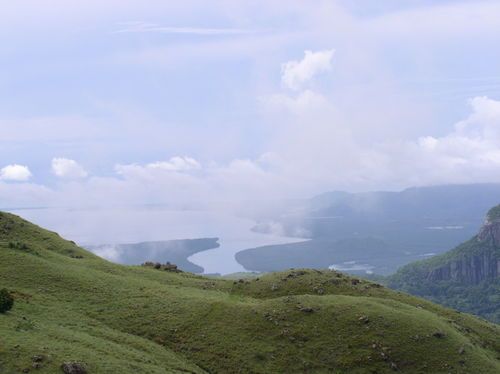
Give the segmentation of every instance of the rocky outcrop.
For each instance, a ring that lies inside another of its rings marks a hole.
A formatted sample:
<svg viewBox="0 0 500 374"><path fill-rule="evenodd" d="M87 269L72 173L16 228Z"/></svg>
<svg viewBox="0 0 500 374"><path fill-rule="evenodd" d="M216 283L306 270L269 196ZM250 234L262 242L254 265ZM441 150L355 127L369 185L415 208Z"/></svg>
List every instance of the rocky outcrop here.
<svg viewBox="0 0 500 374"><path fill-rule="evenodd" d="M481 254L468 256L466 255L458 259L454 259L442 266L431 270L428 274L427 279L431 281L445 281L450 280L473 285L478 284L487 279L494 279L499 276L500 270L500 261L493 251L486 251Z"/></svg>
<svg viewBox="0 0 500 374"><path fill-rule="evenodd" d="M477 240L483 243L493 245L500 248L500 219L491 219L488 217L481 229L477 237Z"/></svg>
<svg viewBox="0 0 500 374"><path fill-rule="evenodd" d="M499 254L500 244L500 219L499 215L500 205L489 211L485 222L481 228L476 238L475 248L473 251L458 254L452 257L442 265L430 271L427 275L427 279L431 281L456 281L465 284L475 285L480 283L485 280L499 278L500 270L500 258Z"/></svg>
<svg viewBox="0 0 500 374"><path fill-rule="evenodd" d="M479 315L496 323L500 323L500 300L498 296L500 292L500 204L489 211L485 222L477 235L453 249L445 253L432 258L407 265L389 278L387 284L392 288L401 290L465 312Z"/></svg>
<svg viewBox="0 0 500 374"><path fill-rule="evenodd" d="M66 374L86 374L87 372L85 365L83 363L75 362L66 362L61 365L61 370Z"/></svg>

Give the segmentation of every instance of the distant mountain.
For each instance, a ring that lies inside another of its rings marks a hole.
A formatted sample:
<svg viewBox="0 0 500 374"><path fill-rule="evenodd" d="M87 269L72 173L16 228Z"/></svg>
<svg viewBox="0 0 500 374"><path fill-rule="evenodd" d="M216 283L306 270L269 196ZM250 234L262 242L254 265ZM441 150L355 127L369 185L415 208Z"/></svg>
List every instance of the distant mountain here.
<svg viewBox="0 0 500 374"><path fill-rule="evenodd" d="M461 184L456 185L445 185L414 187L399 191L379 191L358 193L332 192L322 194L311 199L311 209L320 215L332 213L346 216L377 217L404 218L408 219L416 217L448 218L461 217L465 218L484 209L492 206L491 201L497 201L500 197L500 184ZM462 202L457 205L457 201Z"/></svg>
<svg viewBox="0 0 500 374"><path fill-rule="evenodd" d="M439 256L407 265L390 277L388 283L390 287L402 290L463 311L477 314L496 322L500 324L500 205L491 209L488 213L484 224L477 235L454 249Z"/></svg>
<svg viewBox="0 0 500 374"><path fill-rule="evenodd" d="M488 374L500 372L500 327L469 315L457 312L418 298L391 290L375 283L347 276L339 272L300 269L237 280L216 279L149 266L126 266L110 263L50 232L12 215L0 213L0 289L7 288L14 299L14 307L5 314L0 313L0 373L19 373L23 372L104 374L111 373L198 373L394 373L461 373Z"/></svg>
<svg viewBox="0 0 500 374"><path fill-rule="evenodd" d="M410 188L399 192L371 192L361 193L329 192L313 198L299 211L294 210L280 216L266 226L265 222L259 222L255 229L266 233L266 227L274 229L279 225L285 235L308 237L311 241L250 249L237 254L237 260L248 269L258 271L281 270L290 267L307 267L324 268L335 264L340 269L357 274L367 271L387 275L393 273L400 267L410 262L444 252L473 236L482 224L484 216L490 207L500 203L500 184L472 184L468 185L452 185Z"/></svg>
<svg viewBox="0 0 500 374"><path fill-rule="evenodd" d="M390 192L384 191L360 193L330 192L315 197L310 200L308 208L297 218L302 218L304 227L310 234L311 238L339 237L356 233L369 232L374 233L379 231L387 224L413 224L417 229L423 227L438 230L452 229L461 226L467 230L474 226L476 231L489 208L500 202L500 184L470 184L466 185L448 185L410 188L399 192ZM357 224L354 229L352 223Z"/></svg>

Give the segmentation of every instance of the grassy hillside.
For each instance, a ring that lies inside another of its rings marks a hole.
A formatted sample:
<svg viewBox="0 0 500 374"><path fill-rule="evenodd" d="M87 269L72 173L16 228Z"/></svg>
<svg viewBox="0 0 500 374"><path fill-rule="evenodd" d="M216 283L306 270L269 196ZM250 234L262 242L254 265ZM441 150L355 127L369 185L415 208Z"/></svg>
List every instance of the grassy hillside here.
<svg viewBox="0 0 500 374"><path fill-rule="evenodd" d="M89 373L384 373L396 370L407 373L494 373L500 371L500 330L498 326L368 282L354 279L333 271L293 270L240 281L206 278L185 273L173 273L148 268L116 265L103 260L52 233L9 214L0 213L0 288L7 287L15 297L14 309L0 317L0 373L18 373L26 369L42 373L58 373L62 362L73 361L85 363Z"/></svg>

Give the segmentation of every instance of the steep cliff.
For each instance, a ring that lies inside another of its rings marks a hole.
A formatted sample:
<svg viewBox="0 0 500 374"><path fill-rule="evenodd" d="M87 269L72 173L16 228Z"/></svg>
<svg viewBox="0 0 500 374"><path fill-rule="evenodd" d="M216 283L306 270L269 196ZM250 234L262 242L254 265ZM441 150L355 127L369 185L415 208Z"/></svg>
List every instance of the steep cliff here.
<svg viewBox="0 0 500 374"><path fill-rule="evenodd" d="M423 261L410 264L402 268L394 275L389 278L389 286L398 289L427 298L434 301L460 310L477 314L500 323L500 206L496 206L489 211L484 224L476 236L452 250L442 255Z"/></svg>
<svg viewBox="0 0 500 374"><path fill-rule="evenodd" d="M427 279L431 281L439 281L452 280L467 284L476 285L486 280L492 280L498 277L500 265L500 262L497 251L489 250L488 248L484 248L484 252L480 254L465 255L458 258L447 261L443 265L433 269L428 274Z"/></svg>

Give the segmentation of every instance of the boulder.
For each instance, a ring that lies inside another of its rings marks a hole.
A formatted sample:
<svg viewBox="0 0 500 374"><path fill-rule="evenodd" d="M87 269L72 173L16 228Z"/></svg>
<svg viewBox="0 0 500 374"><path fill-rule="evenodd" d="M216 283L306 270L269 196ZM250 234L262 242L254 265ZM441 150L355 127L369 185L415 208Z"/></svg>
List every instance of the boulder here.
<svg viewBox="0 0 500 374"><path fill-rule="evenodd" d="M61 367L62 371L66 374L87 374L87 371L85 365L81 363L77 362L66 362L61 365Z"/></svg>

